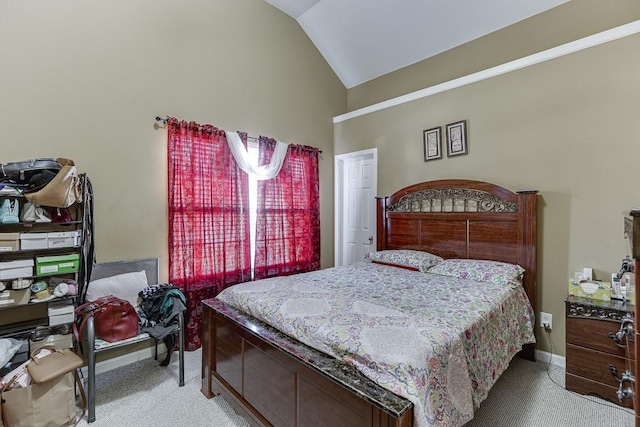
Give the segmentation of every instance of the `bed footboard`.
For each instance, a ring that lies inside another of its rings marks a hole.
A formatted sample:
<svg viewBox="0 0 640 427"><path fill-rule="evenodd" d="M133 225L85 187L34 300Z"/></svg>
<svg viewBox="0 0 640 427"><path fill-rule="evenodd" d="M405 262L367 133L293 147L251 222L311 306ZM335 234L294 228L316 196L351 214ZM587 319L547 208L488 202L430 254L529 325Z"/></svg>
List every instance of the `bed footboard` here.
<svg viewBox="0 0 640 427"><path fill-rule="evenodd" d="M254 426L326 426L331 425L367 427L412 427L412 404L378 387L366 384L361 391L348 387L326 373L335 368L335 376L353 376L344 365L319 353L297 357L294 352L287 351L264 337L264 331L256 332L222 314L211 306L223 304L218 301L206 300L203 305L202 393L209 398L219 394ZM384 410L374 398L390 400L389 405L397 410ZM372 397L365 387L372 387L379 395ZM362 376L360 383L369 381Z"/></svg>

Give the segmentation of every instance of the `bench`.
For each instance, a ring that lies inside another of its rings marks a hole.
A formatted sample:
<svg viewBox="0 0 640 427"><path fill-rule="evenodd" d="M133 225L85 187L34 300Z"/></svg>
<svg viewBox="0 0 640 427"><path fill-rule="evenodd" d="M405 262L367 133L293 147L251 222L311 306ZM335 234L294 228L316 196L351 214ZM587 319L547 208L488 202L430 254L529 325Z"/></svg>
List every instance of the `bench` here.
<svg viewBox="0 0 640 427"><path fill-rule="evenodd" d="M87 350L87 383L88 423L95 421L95 387L96 365L96 354L117 348L121 348L145 341L155 340L155 358L158 358L158 340L145 333L126 340L110 343L96 337L93 317L89 317L86 322ZM145 271L148 285L152 286L158 284L158 258L149 258L136 260L99 263L95 265L91 274L91 281L106 278L126 273ZM179 372L179 387L184 386L184 312L179 314L175 330L178 334ZM118 297L124 297L113 293ZM174 349L167 349L168 352ZM90 282L88 286L92 287Z"/></svg>

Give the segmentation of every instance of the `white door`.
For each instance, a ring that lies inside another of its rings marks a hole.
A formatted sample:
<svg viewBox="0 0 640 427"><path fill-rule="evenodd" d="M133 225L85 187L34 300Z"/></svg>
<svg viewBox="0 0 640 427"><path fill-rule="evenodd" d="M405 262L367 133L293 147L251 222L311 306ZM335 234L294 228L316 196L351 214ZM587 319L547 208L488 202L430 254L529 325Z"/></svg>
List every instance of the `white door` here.
<svg viewBox="0 0 640 427"><path fill-rule="evenodd" d="M375 249L376 221L377 167L377 149L355 152L336 156L336 248L335 265L348 265L363 259L364 254Z"/></svg>

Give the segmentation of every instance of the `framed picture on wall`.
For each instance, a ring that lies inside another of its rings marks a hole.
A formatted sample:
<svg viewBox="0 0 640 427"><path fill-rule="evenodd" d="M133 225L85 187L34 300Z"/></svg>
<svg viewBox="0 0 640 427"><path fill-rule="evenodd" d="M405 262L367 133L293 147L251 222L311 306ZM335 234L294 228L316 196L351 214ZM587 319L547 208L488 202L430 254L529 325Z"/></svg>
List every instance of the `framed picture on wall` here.
<svg viewBox="0 0 640 427"><path fill-rule="evenodd" d="M449 157L468 154L468 144L466 132L466 120L463 120L446 125L447 149L447 156Z"/></svg>
<svg viewBox="0 0 640 427"><path fill-rule="evenodd" d="M431 160L440 159L442 158L441 139L441 127L437 127L423 131L424 155L424 162Z"/></svg>

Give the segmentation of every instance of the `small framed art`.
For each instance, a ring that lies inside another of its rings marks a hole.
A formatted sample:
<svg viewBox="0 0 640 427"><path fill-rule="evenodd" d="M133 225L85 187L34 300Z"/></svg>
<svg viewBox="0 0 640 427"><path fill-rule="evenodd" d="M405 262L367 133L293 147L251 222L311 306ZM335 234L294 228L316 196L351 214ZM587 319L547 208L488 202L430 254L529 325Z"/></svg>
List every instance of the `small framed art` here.
<svg viewBox="0 0 640 427"><path fill-rule="evenodd" d="M431 160L440 159L442 158L441 141L441 127L437 127L430 129L423 131L424 151L424 162Z"/></svg>
<svg viewBox="0 0 640 427"><path fill-rule="evenodd" d="M447 156L449 157L468 154L468 144L466 132L466 120L463 120L446 125L447 147Z"/></svg>

